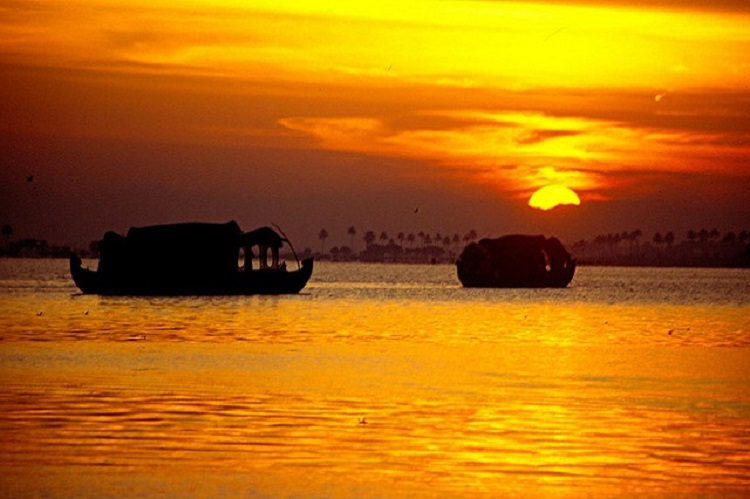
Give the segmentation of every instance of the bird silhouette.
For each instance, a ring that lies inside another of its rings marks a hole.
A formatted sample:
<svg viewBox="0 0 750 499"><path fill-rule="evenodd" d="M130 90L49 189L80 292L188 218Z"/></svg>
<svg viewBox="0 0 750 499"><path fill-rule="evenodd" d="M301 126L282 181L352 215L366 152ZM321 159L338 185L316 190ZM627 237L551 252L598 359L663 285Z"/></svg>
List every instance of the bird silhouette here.
<svg viewBox="0 0 750 499"><path fill-rule="evenodd" d="M26 181L29 182L29 183L34 181L34 175L29 175L26 177Z"/></svg>

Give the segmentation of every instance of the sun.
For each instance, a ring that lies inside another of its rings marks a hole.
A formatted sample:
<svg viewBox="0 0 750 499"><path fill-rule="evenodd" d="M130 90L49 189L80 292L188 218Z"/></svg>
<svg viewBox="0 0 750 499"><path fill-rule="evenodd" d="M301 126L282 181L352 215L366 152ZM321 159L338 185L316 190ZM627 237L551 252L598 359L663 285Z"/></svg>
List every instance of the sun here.
<svg viewBox="0 0 750 499"><path fill-rule="evenodd" d="M546 211L554 208L559 205L574 205L578 206L581 202L579 196L571 189L562 185L556 184L543 187L534 192L528 203L530 207Z"/></svg>

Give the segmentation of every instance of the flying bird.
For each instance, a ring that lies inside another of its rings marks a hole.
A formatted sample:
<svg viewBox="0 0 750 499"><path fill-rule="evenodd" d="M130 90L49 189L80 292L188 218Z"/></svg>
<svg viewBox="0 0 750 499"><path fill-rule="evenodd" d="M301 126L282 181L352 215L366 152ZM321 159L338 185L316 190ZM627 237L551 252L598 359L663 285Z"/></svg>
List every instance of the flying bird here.
<svg viewBox="0 0 750 499"><path fill-rule="evenodd" d="M34 181L34 175L29 175L26 177L26 181L29 182L29 183Z"/></svg>

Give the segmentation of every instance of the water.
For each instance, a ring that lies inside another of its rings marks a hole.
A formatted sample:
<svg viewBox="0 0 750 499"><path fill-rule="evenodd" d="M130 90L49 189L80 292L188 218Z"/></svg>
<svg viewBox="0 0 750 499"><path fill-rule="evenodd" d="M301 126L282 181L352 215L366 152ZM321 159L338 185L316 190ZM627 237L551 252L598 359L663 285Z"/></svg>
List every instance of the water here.
<svg viewBox="0 0 750 499"><path fill-rule="evenodd" d="M0 260L0 488L7 497L341 497L654 496L744 496L750 493L750 271L725 269L580 268L569 290L470 290L459 287L453 267L319 263L308 287L300 296L264 297L108 298L76 294L64 261Z"/></svg>

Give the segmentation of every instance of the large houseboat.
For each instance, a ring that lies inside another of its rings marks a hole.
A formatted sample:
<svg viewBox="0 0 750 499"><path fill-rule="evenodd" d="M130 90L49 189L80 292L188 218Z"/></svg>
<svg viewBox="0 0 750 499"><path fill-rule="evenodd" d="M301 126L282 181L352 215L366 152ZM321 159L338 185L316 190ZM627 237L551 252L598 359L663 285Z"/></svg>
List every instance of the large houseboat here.
<svg viewBox="0 0 750 499"><path fill-rule="evenodd" d="M70 271L75 284L85 294L116 295L242 295L265 294L297 294L305 287L313 272L313 258L297 262L298 270L288 270L280 258L280 249L288 240L268 226L244 233L234 220L224 224L204 223L184 223L130 228L125 236L111 231L106 233L100 244L100 255L97 271L84 268L78 255L70 254Z"/></svg>

